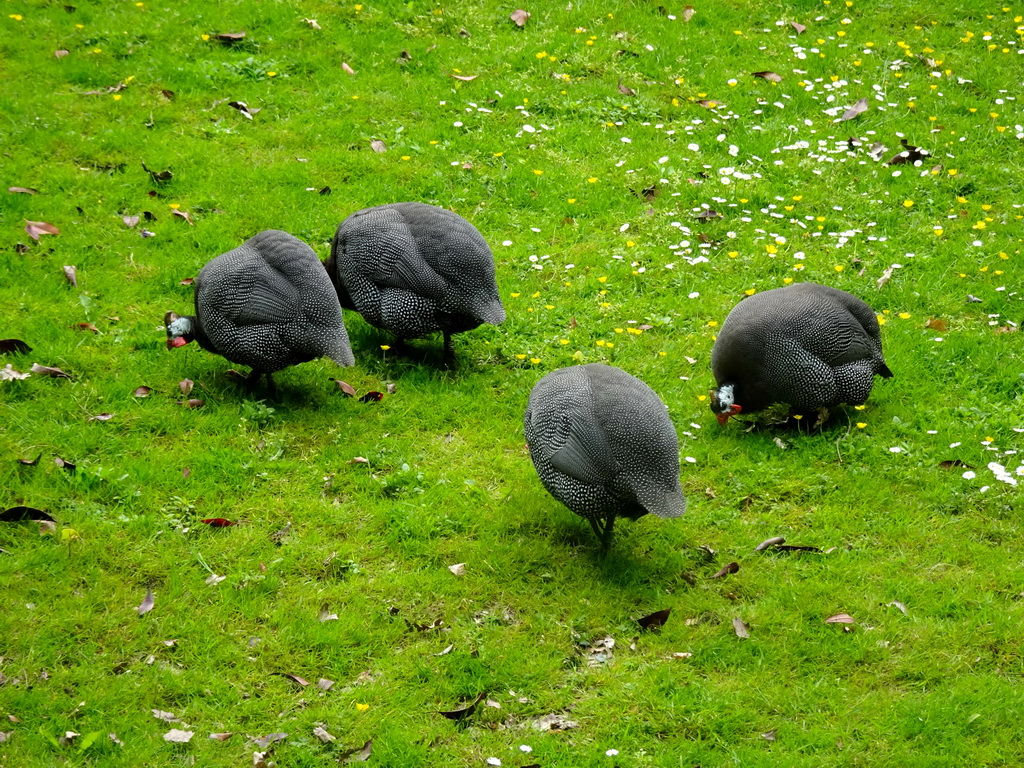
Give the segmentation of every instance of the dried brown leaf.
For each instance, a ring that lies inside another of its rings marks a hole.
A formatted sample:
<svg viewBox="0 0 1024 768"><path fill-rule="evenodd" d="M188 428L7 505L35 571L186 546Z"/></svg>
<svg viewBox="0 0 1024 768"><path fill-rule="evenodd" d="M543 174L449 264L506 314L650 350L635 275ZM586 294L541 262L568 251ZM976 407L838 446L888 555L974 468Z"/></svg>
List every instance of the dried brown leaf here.
<svg viewBox="0 0 1024 768"><path fill-rule="evenodd" d="M172 215L179 217L185 221L190 225L194 226L194 222L191 215L188 211L184 211L177 209L172 209Z"/></svg>
<svg viewBox="0 0 1024 768"><path fill-rule="evenodd" d="M156 183L160 184L169 181L173 178L173 174L170 170L156 171L149 169L143 161L141 164L145 172L150 175L151 179ZM148 221L151 214L145 215Z"/></svg>
<svg viewBox="0 0 1024 768"><path fill-rule="evenodd" d="M73 463L68 461L58 456L54 456L54 463L57 467L62 468L71 473L74 473L78 467Z"/></svg>
<svg viewBox="0 0 1024 768"><path fill-rule="evenodd" d="M238 32L226 32L217 34L213 37L219 41L229 44L234 44L244 39L247 34L243 31Z"/></svg>
<svg viewBox="0 0 1024 768"><path fill-rule="evenodd" d="M320 610L319 615L319 621L323 623L328 621L339 620L338 614L332 612L325 606Z"/></svg>
<svg viewBox="0 0 1024 768"><path fill-rule="evenodd" d="M69 55L70 51L63 49L59 49L54 52L55 58L59 60L64 57Z"/></svg>
<svg viewBox="0 0 1024 768"><path fill-rule="evenodd" d="M163 736L164 740L171 743L188 743L192 738L195 732L176 729L172 729Z"/></svg>
<svg viewBox="0 0 1024 768"><path fill-rule="evenodd" d="M465 82L470 82L477 79L478 75L463 75L451 73L450 76L455 79Z"/></svg>
<svg viewBox="0 0 1024 768"><path fill-rule="evenodd" d="M739 571L739 566L737 562L731 562L724 566L710 578L721 578Z"/></svg>
<svg viewBox="0 0 1024 768"><path fill-rule="evenodd" d="M356 74L355 70L347 63L343 62L341 66L344 72L351 76L355 76Z"/></svg>
<svg viewBox="0 0 1024 768"><path fill-rule="evenodd" d="M948 329L947 324L940 318L931 317L926 321L925 326L926 328L940 332L946 332Z"/></svg>
<svg viewBox="0 0 1024 768"><path fill-rule="evenodd" d="M381 140L373 140L370 145L372 150L376 153L381 154L387 152L387 147L385 143Z"/></svg>
<svg viewBox="0 0 1024 768"><path fill-rule="evenodd" d="M478 695L474 701L460 708L447 711L439 711L438 713L447 718L453 720L460 720L470 715L476 708L478 704L486 698L487 693L483 692Z"/></svg>
<svg viewBox="0 0 1024 768"><path fill-rule="evenodd" d="M317 683L317 688L323 691L328 691L334 686L334 681L324 678L320 678Z"/></svg>
<svg viewBox="0 0 1024 768"><path fill-rule="evenodd" d="M219 733L211 733L208 738L212 740L222 741L220 742L226 741L231 738L234 734L234 732L223 732Z"/></svg>
<svg viewBox="0 0 1024 768"><path fill-rule="evenodd" d="M824 620L825 623L836 624L852 625L856 623L854 618L848 614L843 613L830 616Z"/></svg>
<svg viewBox="0 0 1024 768"><path fill-rule="evenodd" d="M308 18L303 18L301 22L305 23L315 30L322 30L316 19Z"/></svg>
<svg viewBox="0 0 1024 768"><path fill-rule="evenodd" d="M765 740L773 743L776 739L778 731L776 728L761 734L761 738Z"/></svg>
<svg viewBox="0 0 1024 768"><path fill-rule="evenodd" d="M845 111L838 121L847 121L855 118L862 114L868 110L868 101L866 97L860 99L851 107Z"/></svg>
<svg viewBox="0 0 1024 768"><path fill-rule="evenodd" d="M286 672L273 672L270 674L284 677L291 680L302 687L306 687L309 685L308 681L297 675Z"/></svg>
<svg viewBox="0 0 1024 768"><path fill-rule="evenodd" d="M795 30L798 35L803 34L806 29L806 26L797 22L791 22L790 25Z"/></svg>
<svg viewBox="0 0 1024 768"><path fill-rule="evenodd" d="M698 105L709 109L713 109L723 105L722 103L714 100L701 99L694 102Z"/></svg>
<svg viewBox="0 0 1024 768"><path fill-rule="evenodd" d="M532 14L522 9L516 9L510 16L510 20L515 23L518 28L523 28Z"/></svg>
<svg viewBox="0 0 1024 768"><path fill-rule="evenodd" d="M115 414L107 412L104 412L88 418L88 421L108 421L114 418Z"/></svg>
<svg viewBox="0 0 1024 768"><path fill-rule="evenodd" d="M343 763L358 762L363 762L368 760L372 752L372 739L366 742L360 747L344 751L338 755L338 760Z"/></svg>
<svg viewBox="0 0 1024 768"><path fill-rule="evenodd" d="M288 734L284 732L275 732L259 738L253 739L253 743L257 745L261 749L265 749L272 744L283 740L287 738Z"/></svg>
<svg viewBox="0 0 1024 768"><path fill-rule="evenodd" d="M785 537L778 536L770 538L762 542L756 547L754 551L762 551L783 544L785 541Z"/></svg>
<svg viewBox="0 0 1024 768"><path fill-rule="evenodd" d="M133 396L137 398L144 398L149 396L153 392L152 388L145 386L138 386L133 392Z"/></svg>
<svg viewBox="0 0 1024 768"><path fill-rule="evenodd" d="M958 468L973 469L974 467L958 459L946 460L939 463L938 467L945 469L953 469Z"/></svg>
<svg viewBox="0 0 1024 768"><path fill-rule="evenodd" d="M186 378L179 382L179 388L184 396L188 396L192 391L194 387L194 381Z"/></svg>
<svg viewBox="0 0 1024 768"><path fill-rule="evenodd" d="M335 380L336 385L338 390L342 392L345 396L352 397L356 396L357 392L351 385L346 382L342 380Z"/></svg>
<svg viewBox="0 0 1024 768"><path fill-rule="evenodd" d="M12 186L8 188L8 193L18 193L23 194L34 195L38 194L38 190L31 188L16 186Z"/></svg>
<svg viewBox="0 0 1024 768"><path fill-rule="evenodd" d="M770 71L759 71L752 73L752 76L776 83L782 82L783 78L777 73Z"/></svg>
<svg viewBox="0 0 1024 768"><path fill-rule="evenodd" d="M738 617L732 620L734 630L737 637L743 639L749 638L749 627Z"/></svg>
<svg viewBox="0 0 1024 768"><path fill-rule="evenodd" d="M172 713L156 709L150 709L155 718L164 722L171 723L180 722L180 719Z"/></svg>
<svg viewBox="0 0 1024 768"><path fill-rule="evenodd" d="M144 615L153 609L155 604L155 596L151 588L149 589L146 596L143 601L137 609L139 617L140 616Z"/></svg>
<svg viewBox="0 0 1024 768"><path fill-rule="evenodd" d="M886 603L886 607L894 607L898 609L904 616L908 615L908 610L906 605L900 601L894 601L896 600Z"/></svg>
<svg viewBox="0 0 1024 768"><path fill-rule="evenodd" d="M685 5L682 14L682 19L684 23L688 23L695 16L696 12L692 5Z"/></svg>
<svg viewBox="0 0 1024 768"><path fill-rule="evenodd" d="M60 235L60 230L55 226L46 222L42 222L26 220L25 230L33 240L38 241L40 236L44 234L56 235Z"/></svg>
<svg viewBox="0 0 1024 768"><path fill-rule="evenodd" d="M65 378L69 379L72 377L58 367L45 366L35 363L34 362L30 369L31 372L53 378Z"/></svg>
<svg viewBox="0 0 1024 768"><path fill-rule="evenodd" d="M450 566L448 568L451 573L456 576L464 576L466 572L465 563L458 563Z"/></svg>
<svg viewBox="0 0 1024 768"><path fill-rule="evenodd" d="M330 743L336 741L336 738L320 725L313 728L313 735L317 737L322 743Z"/></svg>
<svg viewBox="0 0 1024 768"><path fill-rule="evenodd" d="M632 89L627 86L623 86L623 80L624 79L620 78L617 85L617 90L622 94L626 95L635 96L636 92Z"/></svg>
<svg viewBox="0 0 1024 768"><path fill-rule="evenodd" d="M122 217L123 223L129 228L134 228L140 222L140 217L135 215L129 216L127 215Z"/></svg>
<svg viewBox="0 0 1024 768"><path fill-rule="evenodd" d="M670 608L657 611L644 616L637 620L638 624L643 631L650 631L662 627L668 619L671 612Z"/></svg>

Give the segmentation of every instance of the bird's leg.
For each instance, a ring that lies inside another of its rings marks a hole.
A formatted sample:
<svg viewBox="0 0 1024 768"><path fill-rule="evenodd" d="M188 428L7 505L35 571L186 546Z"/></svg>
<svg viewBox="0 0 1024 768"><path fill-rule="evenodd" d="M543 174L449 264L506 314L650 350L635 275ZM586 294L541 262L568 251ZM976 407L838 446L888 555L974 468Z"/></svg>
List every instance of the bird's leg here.
<svg viewBox="0 0 1024 768"><path fill-rule="evenodd" d="M451 332L443 331L444 343L444 362L447 367L452 367L456 362L455 350Z"/></svg>
<svg viewBox="0 0 1024 768"><path fill-rule="evenodd" d="M601 542L603 552L607 553L611 544L613 527L615 518L614 514L609 516L602 521L592 518L587 518L595 533Z"/></svg>
<svg viewBox="0 0 1024 768"><path fill-rule="evenodd" d="M814 427L816 429L820 427L828 420L830 414L828 407L820 407L818 410L817 418L815 422Z"/></svg>

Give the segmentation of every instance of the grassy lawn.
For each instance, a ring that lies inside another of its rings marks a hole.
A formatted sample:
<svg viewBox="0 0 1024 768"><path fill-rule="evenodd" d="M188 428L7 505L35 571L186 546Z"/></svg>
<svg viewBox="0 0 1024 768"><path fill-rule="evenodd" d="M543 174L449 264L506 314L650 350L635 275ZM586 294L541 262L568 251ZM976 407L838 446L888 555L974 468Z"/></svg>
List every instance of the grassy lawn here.
<svg viewBox="0 0 1024 768"><path fill-rule="evenodd" d="M1024 5L1016 1L701 3L538 3L521 29L508 17L517 7L486 2L57 2L6 0L0 18L0 335L32 347L0 355L0 367L56 366L71 376L0 380L0 510L24 505L48 512L55 524L0 521L0 766L250 766L257 751L281 766L320 766L367 756L371 765L410 766L1015 766L1024 758L1024 509L1023 158ZM391 338L346 311L356 367L314 361L277 374L278 395L248 391L226 374L231 364L194 346L167 351L161 318L192 307L190 279L210 259L268 227L289 231L326 258L336 225L355 209L408 199L446 206L473 222L493 248L507 322L457 336L458 367L442 368L440 336L416 341L410 355L396 355ZM744 295L796 281L817 281L857 294L879 313L891 381L878 381L866 407L841 409L820 432L718 425L708 408L709 355L718 325ZM679 434L687 516L620 523L606 558L588 525L545 494L526 453L521 422L530 388L547 371L602 360L645 380L667 404ZM386 394L378 403L343 397L333 378ZM643 632L636 619L671 608L663 627ZM772 536L812 549L753 551ZM464 719L441 716L483 697Z"/></svg>

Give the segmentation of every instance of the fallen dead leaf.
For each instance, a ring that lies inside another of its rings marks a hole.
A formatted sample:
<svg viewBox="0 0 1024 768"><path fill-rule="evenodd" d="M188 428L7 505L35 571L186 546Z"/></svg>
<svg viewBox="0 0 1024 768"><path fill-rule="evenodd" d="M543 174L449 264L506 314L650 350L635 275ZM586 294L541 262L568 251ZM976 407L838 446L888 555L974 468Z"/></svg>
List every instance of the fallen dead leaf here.
<svg viewBox="0 0 1024 768"><path fill-rule="evenodd" d="M843 613L830 616L824 620L825 623L836 624L852 625L856 623L854 618L848 614Z"/></svg>
<svg viewBox="0 0 1024 768"><path fill-rule="evenodd" d="M238 32L231 32L219 33L213 36L215 40L229 44L234 44L244 39L246 35L245 31Z"/></svg>
<svg viewBox="0 0 1024 768"><path fill-rule="evenodd" d="M926 321L925 326L926 328L940 332L946 332L948 329L947 325L942 319L931 317Z"/></svg>
<svg viewBox="0 0 1024 768"><path fill-rule="evenodd" d="M283 740L287 738L288 734L284 732L275 732L259 738L251 740L261 749L266 749L269 745Z"/></svg>
<svg viewBox="0 0 1024 768"><path fill-rule="evenodd" d="M806 29L805 25L801 24L797 22L791 22L790 25L796 32L799 35L803 33Z"/></svg>
<svg viewBox="0 0 1024 768"><path fill-rule="evenodd" d="M356 74L355 70L347 63L343 62L341 66L344 71L351 76L355 76Z"/></svg>
<svg viewBox="0 0 1024 768"><path fill-rule="evenodd" d="M464 576L466 572L465 563L458 563L450 566L448 568L451 573L456 576Z"/></svg>
<svg viewBox="0 0 1024 768"><path fill-rule="evenodd" d="M376 153L381 154L387 152L387 147L384 141L375 139L371 141L370 145L372 150Z"/></svg>
<svg viewBox="0 0 1024 768"><path fill-rule="evenodd" d="M297 675L291 673L283 672L273 672L270 674L284 677L296 683L302 687L306 687L309 685L308 681Z"/></svg>
<svg viewBox="0 0 1024 768"><path fill-rule="evenodd" d="M372 739L366 742L360 747L344 751L338 755L338 760L343 763L358 762L363 762L368 760L372 752Z"/></svg>
<svg viewBox="0 0 1024 768"><path fill-rule="evenodd" d="M894 607L898 609L904 616L908 615L908 611L907 606L903 603L895 600L885 604L886 607Z"/></svg>
<svg viewBox="0 0 1024 768"><path fill-rule="evenodd" d="M301 22L305 23L315 30L322 30L316 19L308 18L303 18Z"/></svg>
<svg viewBox="0 0 1024 768"><path fill-rule="evenodd" d="M127 228L134 228L140 222L140 217L132 215L127 215L122 217L123 222Z"/></svg>
<svg viewBox="0 0 1024 768"><path fill-rule="evenodd" d="M38 242L41 235L45 234L56 235L60 235L60 230L55 226L46 222L42 222L26 220L25 230L33 240Z"/></svg>
<svg viewBox="0 0 1024 768"><path fill-rule="evenodd" d="M721 578L739 571L739 566L737 562L730 562L709 578Z"/></svg>
<svg viewBox="0 0 1024 768"><path fill-rule="evenodd" d="M171 743L188 743L192 738L195 732L176 729L172 729L163 736L164 740Z"/></svg>
<svg viewBox="0 0 1024 768"><path fill-rule="evenodd" d="M732 620L734 630L737 637L742 639L749 638L749 627L738 617Z"/></svg>
<svg viewBox="0 0 1024 768"><path fill-rule="evenodd" d="M461 75L453 73L449 75L454 79L459 80L465 82L470 82L477 79L478 75Z"/></svg>
<svg viewBox="0 0 1024 768"><path fill-rule="evenodd" d="M64 469L70 473L74 473L77 469L77 465L62 458L58 456L54 456L54 464L58 467Z"/></svg>
<svg viewBox="0 0 1024 768"><path fill-rule="evenodd" d="M338 390L342 392L346 396L353 397L357 394L355 389L351 385L344 381L340 380L335 380L336 385Z"/></svg>
<svg viewBox="0 0 1024 768"><path fill-rule="evenodd" d="M330 743L336 741L336 737L329 733L327 730L320 726L316 726L313 730L313 735L317 737L322 743Z"/></svg>
<svg viewBox="0 0 1024 768"><path fill-rule="evenodd" d="M777 73L770 71L759 71L751 73L753 77L760 78L770 82L777 83L782 82L783 78Z"/></svg>
<svg viewBox="0 0 1024 768"><path fill-rule="evenodd" d="M234 734L234 732L224 732L220 733L211 733L208 738L212 740L222 741L220 742L226 741L231 738Z"/></svg>
<svg viewBox="0 0 1024 768"><path fill-rule="evenodd" d="M326 606L320 609L319 616L319 621L322 623L329 621L339 620L338 614L331 612Z"/></svg>
<svg viewBox="0 0 1024 768"><path fill-rule="evenodd" d="M107 421L114 418L115 414L106 412L104 412L88 418L88 421Z"/></svg>
<svg viewBox="0 0 1024 768"><path fill-rule="evenodd" d="M486 698L486 692L481 692L474 701L460 708L446 711L439 711L438 713L447 718L453 720L460 720L470 715L476 708L478 704Z"/></svg>
<svg viewBox="0 0 1024 768"><path fill-rule="evenodd" d="M176 216L184 220L190 225L194 226L194 222L191 215L188 211L184 211L177 209L172 209L172 215Z"/></svg>
<svg viewBox="0 0 1024 768"><path fill-rule="evenodd" d="M155 596L151 588L149 589L146 596L143 601L137 609L139 617L140 616L144 615L153 609L155 604Z"/></svg>
<svg viewBox="0 0 1024 768"><path fill-rule="evenodd" d="M579 727L579 723L569 719L560 714L553 713L538 718L531 723L531 727L536 730L544 732L556 732L574 729Z"/></svg>
<svg viewBox="0 0 1024 768"><path fill-rule="evenodd" d="M637 620L638 624L643 631L652 631L661 627L666 623L671 612L671 608L660 610L644 616Z"/></svg>
<svg viewBox="0 0 1024 768"><path fill-rule="evenodd" d="M220 517L208 518L202 520L203 523L213 528L220 528L232 526L237 524L236 522Z"/></svg>
<svg viewBox="0 0 1024 768"><path fill-rule="evenodd" d="M16 186L12 186L8 188L8 193L23 194L34 195L38 194L38 190L31 188Z"/></svg>
<svg viewBox="0 0 1024 768"><path fill-rule="evenodd" d="M13 364L8 364L2 369L0 369L0 381L11 380L23 380L29 378L32 374L25 372L21 372L13 368Z"/></svg>
<svg viewBox="0 0 1024 768"><path fill-rule="evenodd" d="M172 713L156 709L150 709L155 718L164 722L171 723L180 722L179 718Z"/></svg>
<svg viewBox="0 0 1024 768"><path fill-rule="evenodd" d="M778 729L773 729L761 734L761 738L766 740L770 742L774 742L776 740Z"/></svg>
<svg viewBox="0 0 1024 768"><path fill-rule="evenodd" d="M173 173L169 170L155 171L148 168L143 161L141 164L144 170L151 178L155 183L160 184L169 181L173 178ZM147 220L152 220L148 217L153 214L146 215Z"/></svg>
<svg viewBox="0 0 1024 768"><path fill-rule="evenodd" d="M860 99L851 107L845 111L838 121L847 121L855 118L868 110L868 102L866 97Z"/></svg>
<svg viewBox="0 0 1024 768"><path fill-rule="evenodd" d="M149 396L153 392L152 388L143 385L136 388L133 392L133 396L137 398L144 398Z"/></svg>
<svg viewBox="0 0 1024 768"><path fill-rule="evenodd" d="M510 20L515 23L518 28L523 28L526 24L531 15L530 13L522 9L516 9L510 16Z"/></svg>
<svg viewBox="0 0 1024 768"><path fill-rule="evenodd" d="M682 19L684 23L688 23L695 16L696 12L692 5L685 5L682 14Z"/></svg>
<svg viewBox="0 0 1024 768"><path fill-rule="evenodd" d="M778 536L770 538L762 542L756 547L754 551L762 551L779 545L785 543L785 537Z"/></svg>
<svg viewBox="0 0 1024 768"><path fill-rule="evenodd" d="M334 686L334 681L326 678L320 678L317 683L317 688L323 691L328 691Z"/></svg>
<svg viewBox="0 0 1024 768"><path fill-rule="evenodd" d="M65 278L72 286L77 287L77 271L75 265L65 265L62 267Z"/></svg>
<svg viewBox="0 0 1024 768"><path fill-rule="evenodd" d="M901 142L903 149L895 155L886 163L887 165L906 164L913 164L922 160L930 153L910 144L905 138L901 138Z"/></svg>
<svg viewBox="0 0 1024 768"><path fill-rule="evenodd" d="M627 86L623 86L623 80L624 79L620 78L617 85L617 89L621 94L635 96L636 92L632 89Z"/></svg>
<svg viewBox="0 0 1024 768"><path fill-rule="evenodd" d="M70 51L63 49L59 49L54 52L54 55L57 60L69 55Z"/></svg>

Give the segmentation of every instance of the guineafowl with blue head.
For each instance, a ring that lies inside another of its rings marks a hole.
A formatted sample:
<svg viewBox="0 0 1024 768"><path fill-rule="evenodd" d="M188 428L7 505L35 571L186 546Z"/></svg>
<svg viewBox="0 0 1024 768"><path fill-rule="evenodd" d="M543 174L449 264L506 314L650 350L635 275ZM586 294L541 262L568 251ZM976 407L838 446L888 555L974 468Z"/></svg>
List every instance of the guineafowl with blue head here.
<svg viewBox="0 0 1024 768"><path fill-rule="evenodd" d="M686 511L686 501L681 489L678 439L665 405L648 385L620 369L597 363L558 369L545 376L532 389L524 419L524 430L530 455L542 484L555 498L589 522L606 550L609 546L616 517L637 519L650 512L662 518L680 517Z"/></svg>
<svg viewBox="0 0 1024 768"><path fill-rule="evenodd" d="M175 348L195 340L204 348L233 362L251 367L250 382L255 384L263 374L272 387L271 374L284 368L325 356L343 366L354 365L354 359L335 292L322 263L309 245L284 231L268 230L256 235L238 247L216 257L205 265L193 283L195 314L183 317L169 311L165 317L168 348Z"/></svg>
<svg viewBox="0 0 1024 768"><path fill-rule="evenodd" d="M396 334L398 342L439 331L443 334L445 362L452 363L455 357L452 335L473 329L484 323L499 325L507 317L498 294L493 256L486 242L474 226L457 214L439 207L416 202L379 205L352 213L338 226L326 266L342 306L359 312L369 324Z"/></svg>

